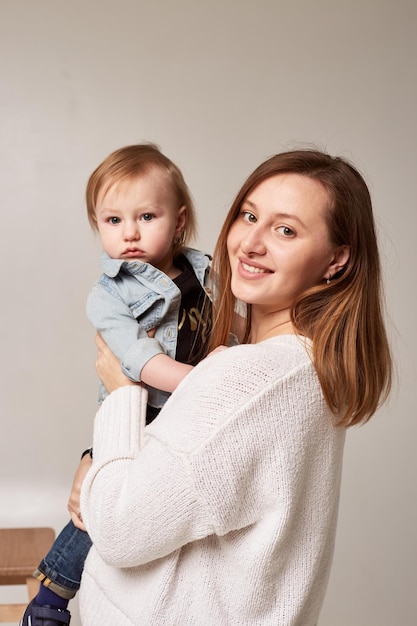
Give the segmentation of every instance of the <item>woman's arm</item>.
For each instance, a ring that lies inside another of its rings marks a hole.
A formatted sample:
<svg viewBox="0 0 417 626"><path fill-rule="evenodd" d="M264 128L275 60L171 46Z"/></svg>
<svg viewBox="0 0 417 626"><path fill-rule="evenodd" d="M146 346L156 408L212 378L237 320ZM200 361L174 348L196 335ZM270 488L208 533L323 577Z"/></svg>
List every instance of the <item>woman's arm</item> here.
<svg viewBox="0 0 417 626"><path fill-rule="evenodd" d="M189 542L213 533L214 529L205 505L199 498L185 457L154 438L145 437L144 430L146 407L146 389L137 385L119 388L106 398L96 416L93 441L94 453L93 465L83 484L81 496L81 507L83 520L97 550L106 563L119 567L130 567L149 562L166 555Z"/></svg>
<svg viewBox="0 0 417 626"><path fill-rule="evenodd" d="M262 492L252 474L256 461L246 455L257 447L251 427L258 428L261 416L252 419L240 413L243 405L258 395L259 387L265 384L259 373L259 364L248 370L246 358L230 359L238 348L222 351L199 364L175 391L155 421L145 429L146 389L140 385L118 388L105 399L95 418L93 445L95 460L82 488L82 513L85 524L98 552L107 563L119 567L134 567L163 557L188 543L213 534L220 535L252 523L259 514L257 499ZM108 380L107 365L114 360L110 358L99 372L107 386ZM99 338L98 342L103 356L108 351ZM241 377L236 371L238 362L244 369ZM242 380L243 384L237 385L235 380Z"/></svg>
<svg viewBox="0 0 417 626"><path fill-rule="evenodd" d="M106 398L96 416L94 428L94 462L82 488L82 511L85 524L98 552L107 563L119 567L134 567L163 557L189 543L213 534L222 535L254 523L277 501L279 491L292 489L288 475L299 476L298 467L286 468L287 449L296 449L293 420L289 420L288 440L280 428L279 412L286 415L293 398L303 422L302 433L315 424L310 412L320 407L311 407L311 393L303 378L301 390L297 385L292 395L287 390L289 370L275 346L265 346L260 356L252 357L254 346L243 346L221 351L200 363L173 394L155 421L145 429L146 389L138 385L119 388ZM274 396L274 410L270 409L270 393ZM279 366L282 370L283 391L280 384ZM299 407L304 392L306 404ZM312 369L310 360L306 358L306 367ZM280 480L281 471L288 477Z"/></svg>
<svg viewBox="0 0 417 626"><path fill-rule="evenodd" d="M213 529L204 506L198 501L191 476L182 456L168 450L156 440L149 440L144 446L143 439L147 398L147 391L142 385L133 383L121 373L119 361L98 333L96 337L97 353L96 369L100 378L110 393L96 415L93 441L94 463L82 487L82 509L83 520L102 558L113 565L127 567L150 561L166 554L189 541L212 533ZM78 527L86 528L78 518L79 506L79 486L84 474L77 473L70 501L72 517ZM117 527L118 541L109 540Z"/></svg>

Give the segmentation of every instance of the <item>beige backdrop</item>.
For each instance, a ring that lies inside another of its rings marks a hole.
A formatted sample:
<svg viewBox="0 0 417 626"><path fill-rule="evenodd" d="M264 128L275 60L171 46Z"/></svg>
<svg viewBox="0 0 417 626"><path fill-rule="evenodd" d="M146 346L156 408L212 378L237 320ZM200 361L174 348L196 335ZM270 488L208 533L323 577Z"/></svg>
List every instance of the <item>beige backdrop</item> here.
<svg viewBox="0 0 417 626"><path fill-rule="evenodd" d="M210 252L228 206L245 177L261 160L283 149L311 143L352 159L369 180L379 229L399 381L389 406L378 414L369 425L351 431L347 442L337 544L331 579L319 626L412 626L417 620L416 567L416 333L414 320L416 300L416 217L417 5L415 0L117 0L0 0L1 95L0 188L2 294L0 336L1 355L0 526L51 524L58 530L66 521L66 498L79 454L90 442L97 388L94 366L93 331L85 317L85 298L98 272L99 247L86 221L83 192L89 174L110 151L126 144L152 139L182 168L198 207L200 235L196 245Z"/></svg>

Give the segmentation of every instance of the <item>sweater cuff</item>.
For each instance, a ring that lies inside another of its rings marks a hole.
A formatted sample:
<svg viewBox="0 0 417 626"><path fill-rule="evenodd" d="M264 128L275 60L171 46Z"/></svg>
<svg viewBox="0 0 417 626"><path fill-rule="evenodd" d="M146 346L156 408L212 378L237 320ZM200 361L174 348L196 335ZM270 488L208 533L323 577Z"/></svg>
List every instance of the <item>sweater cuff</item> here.
<svg viewBox="0 0 417 626"><path fill-rule="evenodd" d="M101 465L111 460L119 458L135 458L141 446L146 419L147 395L147 390L140 385L127 385L112 392L103 402L95 417L93 441L94 457L94 463Z"/></svg>

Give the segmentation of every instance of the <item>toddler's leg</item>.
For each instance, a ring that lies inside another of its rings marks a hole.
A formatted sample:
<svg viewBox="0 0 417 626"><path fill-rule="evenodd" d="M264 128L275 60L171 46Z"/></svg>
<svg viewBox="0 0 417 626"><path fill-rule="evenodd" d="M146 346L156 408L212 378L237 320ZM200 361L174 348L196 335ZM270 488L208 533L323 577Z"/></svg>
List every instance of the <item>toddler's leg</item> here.
<svg viewBox="0 0 417 626"><path fill-rule="evenodd" d="M39 565L34 575L41 581L43 585L53 591L62 598L69 599L74 597L80 586L81 576L83 571L85 560L91 547L91 541L87 533L75 527L71 520L59 534L49 552L43 559Z"/></svg>
<svg viewBox="0 0 417 626"><path fill-rule="evenodd" d="M76 528L71 520L57 537L49 552L42 560L34 574L41 584L38 594L28 606L21 622L21 626L56 626L70 624L70 612L66 610L70 599L74 597L80 586L81 577L87 555L91 546L91 541L87 533Z"/></svg>

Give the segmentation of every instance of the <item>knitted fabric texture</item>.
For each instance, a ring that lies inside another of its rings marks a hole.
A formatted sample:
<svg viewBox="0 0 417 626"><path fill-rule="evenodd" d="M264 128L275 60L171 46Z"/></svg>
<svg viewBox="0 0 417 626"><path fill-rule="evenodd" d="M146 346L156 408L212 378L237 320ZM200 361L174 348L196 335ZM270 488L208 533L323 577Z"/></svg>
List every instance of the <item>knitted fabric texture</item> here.
<svg viewBox="0 0 417 626"><path fill-rule="evenodd" d="M82 515L94 544L87 560L79 596L83 626L198 625L315 626L324 597L333 553L345 430L334 425L335 419L326 405L306 345L294 335L274 337L258 344L237 346L207 357L184 379L151 426L144 427L146 392L140 387L124 387L111 394L101 406L95 421L93 465L82 487Z"/></svg>

